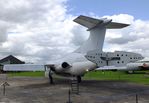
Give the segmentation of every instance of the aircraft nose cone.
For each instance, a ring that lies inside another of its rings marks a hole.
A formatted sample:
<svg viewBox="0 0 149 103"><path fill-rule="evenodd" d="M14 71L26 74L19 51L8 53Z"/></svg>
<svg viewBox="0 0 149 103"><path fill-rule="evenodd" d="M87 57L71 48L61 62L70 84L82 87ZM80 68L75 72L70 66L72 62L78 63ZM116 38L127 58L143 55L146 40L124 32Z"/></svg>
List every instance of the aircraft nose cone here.
<svg viewBox="0 0 149 103"><path fill-rule="evenodd" d="M145 63L143 63L143 67L147 67L149 66Z"/></svg>

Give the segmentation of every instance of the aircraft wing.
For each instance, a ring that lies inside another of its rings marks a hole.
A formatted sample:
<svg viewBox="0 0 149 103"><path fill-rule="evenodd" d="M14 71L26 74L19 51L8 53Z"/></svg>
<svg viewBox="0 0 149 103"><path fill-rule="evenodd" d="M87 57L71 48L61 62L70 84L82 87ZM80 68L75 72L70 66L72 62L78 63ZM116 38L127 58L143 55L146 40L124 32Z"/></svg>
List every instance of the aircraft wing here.
<svg viewBox="0 0 149 103"><path fill-rule="evenodd" d="M149 70L149 63L139 63L135 62L133 63L129 63L125 66L103 66L96 69L96 70L100 70L111 71L118 71L116 70L121 71L125 71L138 70Z"/></svg>
<svg viewBox="0 0 149 103"><path fill-rule="evenodd" d="M104 67L100 67L95 70L99 70L112 71L118 71L116 70L121 71L128 71L128 68L124 66L125 67L121 67L111 66L102 66Z"/></svg>

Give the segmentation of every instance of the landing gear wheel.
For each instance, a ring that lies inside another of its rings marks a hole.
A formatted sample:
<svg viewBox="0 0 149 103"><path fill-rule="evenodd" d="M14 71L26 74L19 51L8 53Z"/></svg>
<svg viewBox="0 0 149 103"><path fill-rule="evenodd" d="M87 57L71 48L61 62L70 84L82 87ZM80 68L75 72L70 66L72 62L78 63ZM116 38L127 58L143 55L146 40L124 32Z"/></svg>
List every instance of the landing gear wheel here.
<svg viewBox="0 0 149 103"><path fill-rule="evenodd" d="M81 83L82 79L81 80L81 76L77 76L77 79L78 83Z"/></svg>

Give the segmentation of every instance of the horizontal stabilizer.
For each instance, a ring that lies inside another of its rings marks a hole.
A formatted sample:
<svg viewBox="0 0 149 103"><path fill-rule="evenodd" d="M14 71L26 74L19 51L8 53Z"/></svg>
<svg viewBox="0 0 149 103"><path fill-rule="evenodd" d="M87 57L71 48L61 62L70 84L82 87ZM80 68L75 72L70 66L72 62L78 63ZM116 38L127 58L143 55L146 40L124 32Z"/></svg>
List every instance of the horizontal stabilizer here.
<svg viewBox="0 0 149 103"><path fill-rule="evenodd" d="M109 29L114 29L123 28L129 26L129 24L125 24L121 23L112 22L105 27Z"/></svg>
<svg viewBox="0 0 149 103"><path fill-rule="evenodd" d="M103 22L103 20L93 18L85 16L80 15L80 16L73 20L75 22L79 24L88 28L89 29L94 27L98 24Z"/></svg>
<svg viewBox="0 0 149 103"><path fill-rule="evenodd" d="M74 18L74 22L78 23L79 24L88 28L88 30L89 30L96 27L106 27L108 29L117 29L122 28L130 25L128 24L127 24L112 22L112 20L110 19L104 18L98 19L85 16L81 15L75 19Z"/></svg>

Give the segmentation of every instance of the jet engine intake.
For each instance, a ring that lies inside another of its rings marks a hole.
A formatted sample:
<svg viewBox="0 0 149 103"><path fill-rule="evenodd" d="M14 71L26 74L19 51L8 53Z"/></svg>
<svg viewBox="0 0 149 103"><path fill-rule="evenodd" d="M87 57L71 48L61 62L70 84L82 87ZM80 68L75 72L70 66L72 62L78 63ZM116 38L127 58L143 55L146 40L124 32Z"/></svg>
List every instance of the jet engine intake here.
<svg viewBox="0 0 149 103"><path fill-rule="evenodd" d="M63 68L67 68L71 67L67 62L63 62L61 66Z"/></svg>

